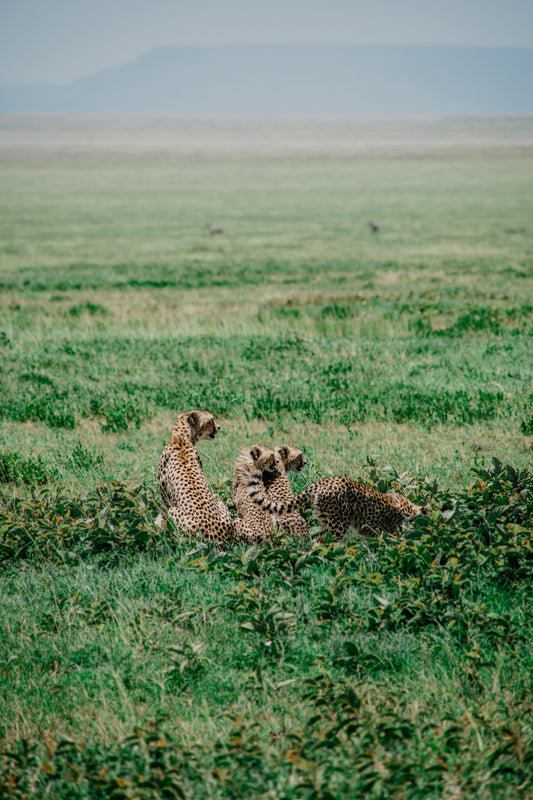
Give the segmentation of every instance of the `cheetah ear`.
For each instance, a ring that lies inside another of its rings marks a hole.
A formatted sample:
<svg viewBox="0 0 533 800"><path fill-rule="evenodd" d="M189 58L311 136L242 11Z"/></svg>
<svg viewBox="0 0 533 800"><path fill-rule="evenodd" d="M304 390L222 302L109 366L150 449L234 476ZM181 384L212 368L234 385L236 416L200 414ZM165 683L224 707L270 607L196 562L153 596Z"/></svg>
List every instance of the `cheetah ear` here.
<svg viewBox="0 0 533 800"><path fill-rule="evenodd" d="M253 459L256 460L259 458L261 452L259 446L255 445L257 446L252 446L250 449L250 454Z"/></svg>
<svg viewBox="0 0 533 800"><path fill-rule="evenodd" d="M282 445L279 447L279 451L281 458L285 458L288 456L289 450L287 445Z"/></svg>
<svg viewBox="0 0 533 800"><path fill-rule="evenodd" d="M195 427L199 426L198 425L198 416L196 411L190 411L188 415L188 419L189 423Z"/></svg>

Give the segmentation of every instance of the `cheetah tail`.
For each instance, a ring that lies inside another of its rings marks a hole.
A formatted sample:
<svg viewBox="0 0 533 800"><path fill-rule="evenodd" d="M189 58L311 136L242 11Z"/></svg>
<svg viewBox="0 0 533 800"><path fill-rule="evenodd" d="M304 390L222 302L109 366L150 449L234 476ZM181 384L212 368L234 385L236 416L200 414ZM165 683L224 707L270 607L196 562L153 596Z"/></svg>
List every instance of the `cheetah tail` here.
<svg viewBox="0 0 533 800"><path fill-rule="evenodd" d="M248 492L252 501L271 514L279 515L291 512L297 509L305 500L301 495L306 493L301 493L294 496L291 500L284 503L276 503L263 495L259 486L262 475L262 471L256 471L251 474L248 484Z"/></svg>

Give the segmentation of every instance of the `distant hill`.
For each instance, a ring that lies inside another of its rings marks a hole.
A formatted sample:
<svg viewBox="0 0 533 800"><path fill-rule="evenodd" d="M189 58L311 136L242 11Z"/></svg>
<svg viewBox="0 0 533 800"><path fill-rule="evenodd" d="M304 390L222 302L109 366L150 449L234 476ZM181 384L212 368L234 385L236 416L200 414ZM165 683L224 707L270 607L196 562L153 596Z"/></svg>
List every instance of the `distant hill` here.
<svg viewBox="0 0 533 800"><path fill-rule="evenodd" d="M309 114L462 114L533 114L533 49L480 47L328 45L240 45L220 47L167 47L154 50L124 65L97 73L68 85L40 85L0 86L0 111L136 113Z"/></svg>

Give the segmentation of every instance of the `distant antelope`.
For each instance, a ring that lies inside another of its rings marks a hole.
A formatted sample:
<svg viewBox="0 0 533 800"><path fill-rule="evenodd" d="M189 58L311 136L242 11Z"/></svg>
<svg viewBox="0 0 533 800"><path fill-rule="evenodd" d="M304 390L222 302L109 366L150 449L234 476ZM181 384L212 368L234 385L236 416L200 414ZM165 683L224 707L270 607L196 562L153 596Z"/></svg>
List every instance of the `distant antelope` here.
<svg viewBox="0 0 533 800"><path fill-rule="evenodd" d="M208 231L210 235L222 234L223 232L223 228L219 226L214 226L208 225Z"/></svg>
<svg viewBox="0 0 533 800"><path fill-rule="evenodd" d="M379 226L376 222L372 220L368 220L368 224L372 232L375 233L379 231Z"/></svg>

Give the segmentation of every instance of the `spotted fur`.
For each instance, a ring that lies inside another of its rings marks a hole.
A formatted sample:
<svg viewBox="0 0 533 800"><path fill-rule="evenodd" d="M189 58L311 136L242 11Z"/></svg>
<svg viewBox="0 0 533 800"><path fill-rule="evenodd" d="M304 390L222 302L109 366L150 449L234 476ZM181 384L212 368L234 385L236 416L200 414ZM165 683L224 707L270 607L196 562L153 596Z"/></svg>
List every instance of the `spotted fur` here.
<svg viewBox="0 0 533 800"><path fill-rule="evenodd" d="M259 474L263 489L279 472L279 468L283 468L273 449L262 445L253 445L242 449L239 455L234 469L233 484L233 500L239 517L247 526L256 541L271 540L275 533L275 526L272 516L253 502L248 490L251 475L255 472Z"/></svg>
<svg viewBox="0 0 533 800"><path fill-rule="evenodd" d="M251 499L264 510L276 515L288 513L308 504L312 504L313 512L321 524L321 535L329 531L334 541L342 538L350 528L361 534L367 534L377 531L393 533L401 528L405 519L423 513L424 509L397 493L384 494L373 488L344 477L330 477L319 480L294 496L292 500L277 505L261 491L259 475L255 473L251 476L248 488Z"/></svg>
<svg viewBox="0 0 533 800"><path fill-rule="evenodd" d="M159 490L168 515L184 532L193 534L199 532L207 539L227 544L236 540L253 541L252 531L240 520L234 520L225 504L220 500L216 500L210 490L203 472L200 458L195 446L196 442L205 439L214 439L220 428L213 415L204 410L194 410L180 415L175 423L170 440L164 449L160 458L157 477Z"/></svg>
<svg viewBox="0 0 533 800"><path fill-rule="evenodd" d="M276 469L268 475L264 473L262 481L267 498L278 505L291 500L294 496L287 472L292 470L298 472L304 468L306 461L302 450L290 444L282 444L275 448L276 462ZM307 524L298 509L288 513L279 515L272 515L273 522L278 525L280 531L297 536L308 536Z"/></svg>

